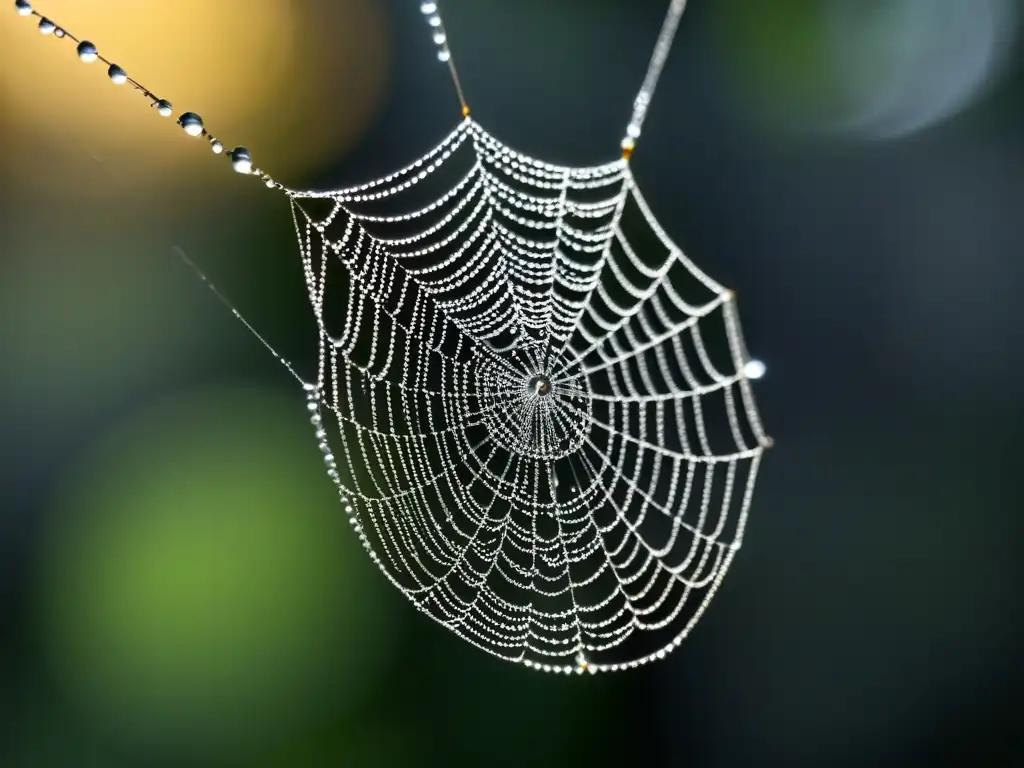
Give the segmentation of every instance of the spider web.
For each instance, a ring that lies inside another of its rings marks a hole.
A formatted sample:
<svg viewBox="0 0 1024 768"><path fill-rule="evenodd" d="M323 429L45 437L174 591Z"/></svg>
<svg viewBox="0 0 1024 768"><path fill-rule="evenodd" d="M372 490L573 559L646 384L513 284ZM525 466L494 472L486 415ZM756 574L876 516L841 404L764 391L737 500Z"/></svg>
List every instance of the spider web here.
<svg viewBox="0 0 1024 768"><path fill-rule="evenodd" d="M289 195L318 336L319 360L316 384L307 384L308 406L327 469L358 538L387 578L422 612L490 654L548 672L615 671L662 658L686 637L709 604L740 545L762 453L769 445L754 404L734 294L700 271L667 236L640 194L628 163L687 1L672 0L622 144L623 159L603 165L579 168L546 164L510 149L472 121L435 1L421 3L441 61L447 63L466 118L440 145L407 168L360 187L326 192L296 192L273 180L242 146L227 152L235 169ZM166 117L172 106L25 1L16 0L19 15L37 17L40 32L76 42L83 62L102 61L112 82L129 83ZM303 381L179 248L179 254L272 354ZM177 120L190 136L204 136L216 154L225 148L190 111Z"/></svg>
<svg viewBox="0 0 1024 768"><path fill-rule="evenodd" d="M616 671L662 658L685 638L708 605L740 544L762 452L768 445L744 371L746 356L732 293L701 272L663 232L641 195L626 160L575 169L541 162L509 149L468 117L435 149L403 170L359 187L327 192L290 192L309 298L319 330L319 382L310 388L310 409L325 460L360 542L388 579L422 612L490 654L548 672Z"/></svg>

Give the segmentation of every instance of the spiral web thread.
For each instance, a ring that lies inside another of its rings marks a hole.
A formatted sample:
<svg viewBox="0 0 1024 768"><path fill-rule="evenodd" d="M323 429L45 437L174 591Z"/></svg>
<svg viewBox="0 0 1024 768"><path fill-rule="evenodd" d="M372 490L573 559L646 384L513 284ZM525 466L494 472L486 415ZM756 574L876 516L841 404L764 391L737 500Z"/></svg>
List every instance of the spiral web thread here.
<svg viewBox="0 0 1024 768"><path fill-rule="evenodd" d="M743 368L747 359L732 293L700 271L668 238L643 200L626 160L578 169L546 164L509 149L468 117L439 146L407 168L374 183L332 192L290 192L309 298L319 329L319 375L310 400L323 452L361 542L388 579L423 612L488 653L550 672L616 671L662 658L684 639L708 605L739 547L761 456L768 445Z"/></svg>

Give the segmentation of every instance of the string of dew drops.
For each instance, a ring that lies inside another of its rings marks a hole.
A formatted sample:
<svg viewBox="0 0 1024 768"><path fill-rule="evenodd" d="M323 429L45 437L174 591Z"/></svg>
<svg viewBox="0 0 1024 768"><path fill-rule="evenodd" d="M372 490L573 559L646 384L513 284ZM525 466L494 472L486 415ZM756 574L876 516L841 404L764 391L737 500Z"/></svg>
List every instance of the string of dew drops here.
<svg viewBox="0 0 1024 768"><path fill-rule="evenodd" d="M173 105L169 100L160 97L137 80L129 76L125 69L102 55L95 43L77 37L35 9L28 0L15 0L15 11L22 16L38 19L38 31L43 35L63 41L67 40L77 45L76 52L80 61L87 64L98 62L107 65L107 76L115 86L127 85L148 100L151 107L162 117L171 117L174 113ZM187 111L179 115L177 123L188 136L206 139L213 153L227 157L234 170L241 174L254 176L262 180L269 189L284 189L283 185L277 182L264 171L254 165L252 155L247 148L240 146L225 151L225 144L208 130L201 116L195 112Z"/></svg>
<svg viewBox="0 0 1024 768"><path fill-rule="evenodd" d="M135 92L142 94L161 117L171 117L174 113L173 105L169 100L160 97L137 80L129 76L125 69L102 55L95 43L77 37L35 9L29 0L15 0L15 10L20 16L38 19L38 30L43 35L75 43L78 58L87 65L98 61L106 65L108 78L115 85L130 85ZM226 156L237 173L258 177L269 189L288 190L262 169L254 165L252 154L246 147L241 146L225 151L225 144L208 130L200 114L188 111L180 114L176 122L187 135L198 138L205 138L214 154ZM448 45L447 38L436 4L432 2L423 2L419 8L433 31L433 40L438 50L437 54L438 60L448 65L462 106L462 117L469 118L469 111Z"/></svg>

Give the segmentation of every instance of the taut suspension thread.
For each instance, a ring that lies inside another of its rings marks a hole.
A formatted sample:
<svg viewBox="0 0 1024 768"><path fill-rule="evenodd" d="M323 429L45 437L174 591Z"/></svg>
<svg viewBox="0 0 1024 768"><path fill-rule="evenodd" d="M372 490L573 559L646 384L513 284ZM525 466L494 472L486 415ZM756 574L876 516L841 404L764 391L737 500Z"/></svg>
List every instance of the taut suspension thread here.
<svg viewBox="0 0 1024 768"><path fill-rule="evenodd" d="M621 145L624 157L628 159L631 155L642 130L649 106L674 40L680 20L686 8L687 0L672 0L660 33L643 83L634 101L634 110Z"/></svg>
<svg viewBox="0 0 1024 768"><path fill-rule="evenodd" d="M433 32L433 40L437 48L437 56L439 60L447 65L461 105L463 117L469 117L470 109L464 93L452 53L449 44L448 35L443 22L437 2L422 2L420 8Z"/></svg>

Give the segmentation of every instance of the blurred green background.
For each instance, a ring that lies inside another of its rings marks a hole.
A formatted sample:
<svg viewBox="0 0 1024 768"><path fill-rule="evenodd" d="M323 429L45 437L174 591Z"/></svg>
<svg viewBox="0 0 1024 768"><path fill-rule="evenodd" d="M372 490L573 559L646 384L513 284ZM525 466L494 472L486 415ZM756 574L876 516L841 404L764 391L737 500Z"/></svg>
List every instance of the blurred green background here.
<svg viewBox="0 0 1024 768"><path fill-rule="evenodd" d="M743 550L698 630L668 661L627 675L566 680L499 663L432 624L386 584L350 535L309 432L301 390L174 256L176 245L197 261L285 356L311 371L315 340L286 199L236 175L173 125L75 59L73 45L42 37L10 8L0 23L0 367L0 767L22 768L429 766L1015 765L1024 755L1017 727L1024 633L1018 608L1024 315L1017 295L1024 282L1024 75L1017 0L692 0L633 161L635 174L664 226L711 275L738 290L751 352L769 363L757 393L777 449L766 459ZM251 148L257 163L289 186L333 187L366 181L419 157L458 121L458 105L414 0L39 1L36 5L176 106L201 113L217 136ZM441 7L475 118L513 147L556 162L590 164L615 157L667 0L450 0Z"/></svg>

